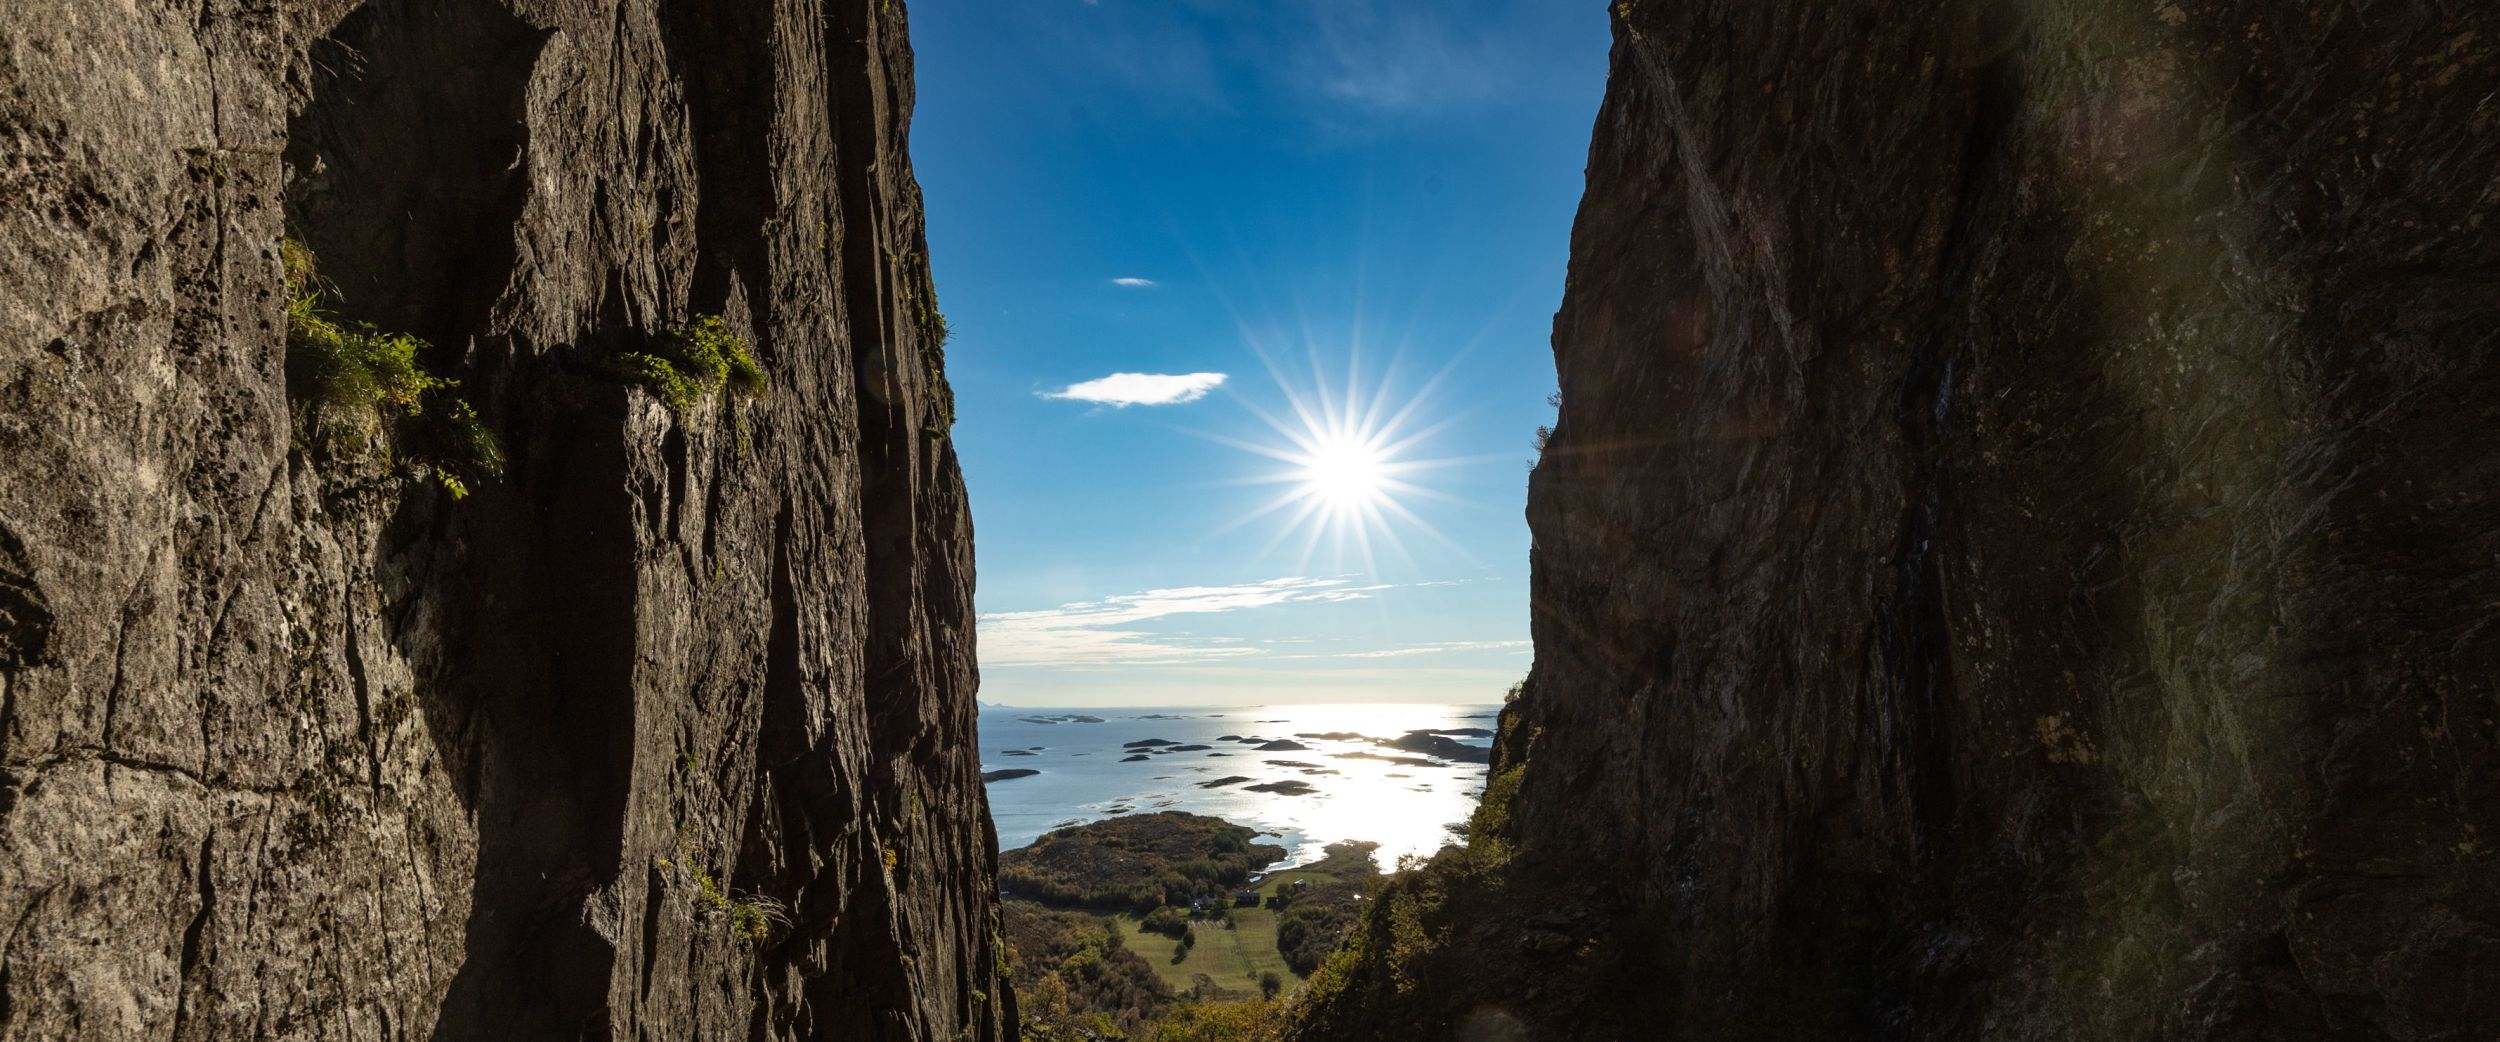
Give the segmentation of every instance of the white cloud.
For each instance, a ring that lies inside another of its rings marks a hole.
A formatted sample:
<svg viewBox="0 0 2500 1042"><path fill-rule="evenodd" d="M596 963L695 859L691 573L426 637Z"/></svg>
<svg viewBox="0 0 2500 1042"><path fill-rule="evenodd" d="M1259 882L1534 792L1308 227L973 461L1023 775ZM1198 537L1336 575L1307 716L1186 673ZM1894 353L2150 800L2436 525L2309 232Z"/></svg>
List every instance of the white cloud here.
<svg viewBox="0 0 2500 1042"><path fill-rule="evenodd" d="M1040 392L1043 398L1082 401L1123 408L1133 405L1162 405L1192 402L1203 398L1213 389L1226 381L1228 375L1214 371L1184 374L1118 373L1074 384L1060 390Z"/></svg>
<svg viewBox="0 0 2500 1042"><path fill-rule="evenodd" d="M1119 277L1110 280L1112 284L1117 286L1135 288L1152 287L1158 285L1156 281L1140 277Z"/></svg>
<svg viewBox="0 0 2500 1042"><path fill-rule="evenodd" d="M1523 651L1531 646L1527 640L1502 641L1442 642L1347 653L1342 657L1355 658L1392 658L1454 652L1479 651Z"/></svg>
<svg viewBox="0 0 2500 1042"><path fill-rule="evenodd" d="M1349 580L1288 577L1247 584L1159 589L1064 605L1054 609L986 614L980 618L979 659L983 667L1016 666L1098 667L1108 665L1182 664L1259 654L1259 650L1231 639L1150 632L1138 626L1167 616L1220 613L1295 603L1328 603L1365 599L1380 587L1350 587Z"/></svg>

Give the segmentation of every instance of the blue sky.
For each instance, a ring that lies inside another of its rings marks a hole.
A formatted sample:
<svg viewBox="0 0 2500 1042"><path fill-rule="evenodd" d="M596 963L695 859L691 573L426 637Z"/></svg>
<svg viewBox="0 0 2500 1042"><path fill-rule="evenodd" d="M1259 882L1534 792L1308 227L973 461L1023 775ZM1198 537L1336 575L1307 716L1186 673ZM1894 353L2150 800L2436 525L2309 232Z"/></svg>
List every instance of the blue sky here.
<svg viewBox="0 0 2500 1042"><path fill-rule="evenodd" d="M961 416L953 434L970 486L977 541L984 701L1036 707L1312 701L1493 701L1528 668L1525 476L1554 382L1548 338L1609 42L1602 1L918 0L910 11L919 93L911 147L924 192L938 293L953 330L947 361ZM1296 455L1297 401L1322 430L1316 467L1273 458Z"/></svg>

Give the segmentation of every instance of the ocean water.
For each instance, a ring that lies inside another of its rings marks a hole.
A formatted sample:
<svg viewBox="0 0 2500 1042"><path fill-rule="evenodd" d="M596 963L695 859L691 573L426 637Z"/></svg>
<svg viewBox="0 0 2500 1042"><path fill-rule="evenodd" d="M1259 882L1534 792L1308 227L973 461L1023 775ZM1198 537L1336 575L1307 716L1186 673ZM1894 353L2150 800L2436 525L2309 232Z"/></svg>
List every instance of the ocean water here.
<svg viewBox="0 0 2500 1042"><path fill-rule="evenodd" d="M1119 814L1175 810L1215 816L1265 831L1289 851L1290 864L1318 859L1324 845L1348 839L1381 843L1377 856L1385 870L1408 854L1429 855L1448 842L1473 811L1486 779L1486 766L1377 746L1368 740L1295 736L1349 732L1388 740L1419 729L1494 729L1499 706L1382 704L1071 709L982 708L978 717L983 770L1031 769L1038 775L990 782L987 789L1002 851L1021 847L1051 829ZM1124 744L1153 738L1210 749L1147 754L1145 761L1122 762L1139 751ZM1297 740L1306 750L1263 752L1227 737ZM1301 781L1313 789L1307 794L1251 791L1249 785ZM1431 761L1429 766L1350 755L1359 753ZM1488 748L1489 737L1451 735L1458 742ZM1251 780L1211 788L1201 784L1235 776Z"/></svg>

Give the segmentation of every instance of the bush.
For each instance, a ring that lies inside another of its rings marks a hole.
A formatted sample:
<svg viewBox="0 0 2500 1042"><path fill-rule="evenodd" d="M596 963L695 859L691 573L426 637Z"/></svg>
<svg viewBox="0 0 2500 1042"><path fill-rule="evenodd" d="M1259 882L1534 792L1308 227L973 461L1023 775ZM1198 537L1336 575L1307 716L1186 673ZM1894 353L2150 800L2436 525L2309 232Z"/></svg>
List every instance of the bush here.
<svg viewBox="0 0 2500 1042"><path fill-rule="evenodd" d="M430 345L411 335L380 333L369 326L343 327L323 309L317 291L295 291L289 300L286 369L291 397L298 403L308 430L330 450L343 455L363 455L388 418L419 413L426 394L454 384L426 373L418 358Z"/></svg>
<svg viewBox="0 0 2500 1042"><path fill-rule="evenodd" d="M1278 1003L1266 1001L1203 1002L1184 1005L1156 1026L1151 1038L1155 1042L1272 1042L1283 1037L1282 1010Z"/></svg>
<svg viewBox="0 0 2500 1042"><path fill-rule="evenodd" d="M431 438L419 438L420 457L456 498L468 494L464 478L501 476L505 459L498 441L468 402L440 393L458 385L456 381L433 375L423 365L432 345L410 334L382 332L367 324L344 325L327 309L324 298L335 290L318 277L313 253L301 243L289 238L281 242L280 259L287 292L287 350L285 367L290 398L296 405L298 428L313 446L342 459L368 456L386 425L422 416L431 420Z"/></svg>
<svg viewBox="0 0 2500 1042"><path fill-rule="evenodd" d="M1135 1036L1170 1006L1174 995L1144 958L1123 946L1120 931L1107 920L1079 913L1050 910L1026 900L1002 901L1001 922L1006 973L1015 991L1020 1025L1028 1039L1106 1039Z"/></svg>
<svg viewBox="0 0 2500 1042"><path fill-rule="evenodd" d="M1521 763L1506 768L1490 779L1477 807L1471 816L1466 833L1468 851L1472 859L1489 867L1506 862L1510 854L1508 831L1511 806L1517 796L1527 764Z"/></svg>
<svg viewBox="0 0 2500 1042"><path fill-rule="evenodd" d="M1194 948L1196 942L1195 933L1184 926L1178 938L1171 961L1176 964L1185 960Z"/></svg>
<svg viewBox="0 0 2500 1042"><path fill-rule="evenodd" d="M646 388L674 413L685 416L712 389L726 384L734 399L762 397L768 390L768 379L752 356L745 341L731 332L721 315L703 315L684 325L670 328L644 350L619 352L610 362L610 371L624 381Z"/></svg>
<svg viewBox="0 0 2500 1042"><path fill-rule="evenodd" d="M1144 916L1141 925L1144 930L1176 938L1186 935L1189 930L1189 915L1185 908L1166 905L1155 909Z"/></svg>
<svg viewBox="0 0 2500 1042"><path fill-rule="evenodd" d="M1272 1000L1282 991L1283 983L1278 974L1271 970L1262 972L1257 982L1263 999Z"/></svg>

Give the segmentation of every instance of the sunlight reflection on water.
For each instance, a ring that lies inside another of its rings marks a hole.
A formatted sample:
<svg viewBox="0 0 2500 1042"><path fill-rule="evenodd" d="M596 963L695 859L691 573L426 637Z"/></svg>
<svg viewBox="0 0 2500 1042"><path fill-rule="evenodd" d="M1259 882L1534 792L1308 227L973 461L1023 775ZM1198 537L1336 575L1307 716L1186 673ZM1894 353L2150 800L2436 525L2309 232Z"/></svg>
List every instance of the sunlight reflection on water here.
<svg viewBox="0 0 2500 1042"><path fill-rule="evenodd" d="M1484 785L1482 764L1444 761L1355 739L1296 737L1341 732L1388 740L1421 728L1493 730L1498 705L1339 704L1249 707L1124 707L1105 709L983 709L979 718L984 771L1026 767L1039 775L991 783L987 788L1002 850L1020 847L1054 827L1126 813L1174 810L1211 815L1274 833L1296 863L1316 859L1325 844L1348 839L1378 842L1382 868L1393 868L1401 855L1430 854L1452 839L1451 825L1464 823ZM1143 754L1125 744L1156 739L1208 749ZM1249 791L1249 784L1303 781L1315 790L1305 795ZM1264 751L1229 737L1297 741L1304 750ZM1201 784L1237 776L1250 780L1206 788ZM1454 736L1468 744L1484 748L1487 737ZM1372 757L1430 760L1429 766ZM1128 755L1146 755L1144 761L1122 762Z"/></svg>

